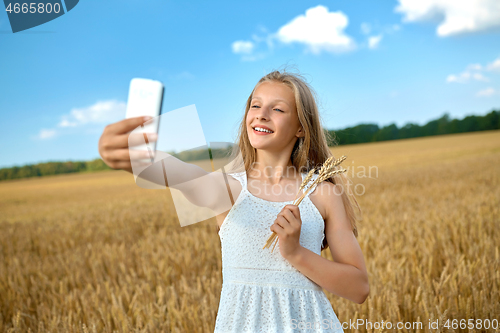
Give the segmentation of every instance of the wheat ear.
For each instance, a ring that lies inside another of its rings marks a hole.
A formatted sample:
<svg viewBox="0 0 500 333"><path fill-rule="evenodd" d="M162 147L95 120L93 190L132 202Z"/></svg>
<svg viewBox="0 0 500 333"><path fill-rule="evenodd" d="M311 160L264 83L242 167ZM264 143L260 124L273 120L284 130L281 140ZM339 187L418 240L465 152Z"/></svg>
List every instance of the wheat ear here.
<svg viewBox="0 0 500 333"><path fill-rule="evenodd" d="M319 184L320 183L325 180L330 178L336 174L342 173L346 171L345 169L341 169L339 170L335 170L330 172L330 173L323 175L323 177L318 177L308 189L306 193L301 197L295 205L299 205L300 203L305 197L311 188L313 188L315 183ZM273 232L273 233L269 238L266 243L266 244L263 248L263 249L270 246L277 237L277 234ZM275 246L277 242L273 245Z"/></svg>
<svg viewBox="0 0 500 333"><path fill-rule="evenodd" d="M348 157L344 155L338 159L333 161L334 157L332 156L326 160L320 169L318 176L314 182L308 188L304 194L297 200L293 204L298 206L312 188L323 181L330 178L336 174L342 173L346 171L345 169L334 170L334 168L342 163L342 162ZM298 194L302 190L312 177L315 169L311 170L306 178L301 185ZM268 239L263 249L270 246L277 237L277 235L274 231L273 233ZM277 243L277 240L274 244L272 252Z"/></svg>
<svg viewBox="0 0 500 333"><path fill-rule="evenodd" d="M294 202L296 201L297 197L301 192L303 188L307 185L310 180L311 180L315 170L315 168L311 169L301 184L299 188L299 190L295 198L294 197Z"/></svg>

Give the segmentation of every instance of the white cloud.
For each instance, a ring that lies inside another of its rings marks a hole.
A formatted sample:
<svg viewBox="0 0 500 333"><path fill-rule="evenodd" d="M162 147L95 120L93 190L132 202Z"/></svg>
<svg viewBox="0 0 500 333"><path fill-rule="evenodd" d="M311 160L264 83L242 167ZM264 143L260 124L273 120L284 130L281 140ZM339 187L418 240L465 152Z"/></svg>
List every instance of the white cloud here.
<svg viewBox="0 0 500 333"><path fill-rule="evenodd" d="M257 44L262 42L266 43L269 49L273 48L273 35L268 33L265 27L259 26L259 30L264 33L267 33L267 36L261 37L255 34L251 35L254 42L250 41L245 41L241 40L233 42L231 46L233 53L237 54L241 54L241 61L254 61L265 58L265 53L261 52L255 52Z"/></svg>
<svg viewBox="0 0 500 333"><path fill-rule="evenodd" d="M499 57L491 63L487 65L487 70L492 71L499 71L500 73L500 57Z"/></svg>
<svg viewBox="0 0 500 333"><path fill-rule="evenodd" d="M376 49L381 40L383 36L381 35L376 35L378 36L373 36L369 37L368 41L368 45L370 49Z"/></svg>
<svg viewBox="0 0 500 333"><path fill-rule="evenodd" d="M465 83L472 79L479 81L488 82L489 82L489 79L482 74L480 73L470 73L472 72L466 70L460 74L456 75L449 75L446 80L446 81L450 83L452 82L461 83Z"/></svg>
<svg viewBox="0 0 500 333"><path fill-rule="evenodd" d="M465 83L471 80L481 81L489 83L490 79L484 76L481 72L483 70L483 66L479 64L469 64L463 72L457 75L453 74L449 75L446 80L449 83L455 82L458 83Z"/></svg>
<svg viewBox="0 0 500 333"><path fill-rule="evenodd" d="M482 74L480 73L473 73L472 76L475 80L480 81L489 82L490 80Z"/></svg>
<svg viewBox="0 0 500 333"><path fill-rule="evenodd" d="M253 51L254 47L254 43L250 41L243 41L239 40L241 41L236 41L232 43L232 51L237 54L249 54Z"/></svg>
<svg viewBox="0 0 500 333"><path fill-rule="evenodd" d="M314 54L318 54L324 51L335 53L344 52L352 50L356 47L354 40L345 34L344 30L348 24L348 18L342 11L333 12L329 12L327 7L321 5L307 9L304 15L299 15L280 28L276 34L277 39L286 44L293 43L300 43L306 45L308 51Z"/></svg>
<svg viewBox="0 0 500 333"><path fill-rule="evenodd" d="M484 72L494 72L498 71L500 74L500 56L497 59L485 66L478 63L469 64L463 72L457 75L448 75L446 81L449 82L465 83L472 80L487 82L491 80L483 75ZM478 97L486 97L494 95L500 94L500 89L495 90L494 88L490 87L484 89L477 92L476 95Z"/></svg>
<svg viewBox="0 0 500 333"><path fill-rule="evenodd" d="M365 22L361 24L361 30L363 34L369 34L371 31L371 25L368 23Z"/></svg>
<svg viewBox="0 0 500 333"><path fill-rule="evenodd" d="M267 44L267 51L271 51L277 43L286 44L296 43L305 46L305 51L314 54L320 54L321 52L340 53L356 50L359 46L354 39L345 32L349 22L348 16L341 11L330 11L326 6L318 5L318 6L307 9L304 14L298 15L282 26L275 33L269 32L263 25L258 25L259 34L252 34L252 40L237 40L231 44L232 52L236 54L240 54L243 61L253 61L264 58L269 52L258 52L258 46L263 43ZM400 25L396 24L390 24L382 26L376 23L363 22L360 26L361 32L366 35L372 34L368 39L367 44L362 44L363 47L367 47L373 49L377 47L385 34L392 34L401 29Z"/></svg>
<svg viewBox="0 0 500 333"><path fill-rule="evenodd" d="M370 23L364 22L363 24L362 22L360 29L362 33L366 35L370 34L375 35L392 34L400 30L401 30L401 26L398 24L389 24L381 25L377 23Z"/></svg>
<svg viewBox="0 0 500 333"><path fill-rule="evenodd" d="M487 88L478 92L476 95L476 96L481 97L486 97L491 96L495 94L496 94L496 92L494 88L490 87L488 88Z"/></svg>
<svg viewBox="0 0 500 333"><path fill-rule="evenodd" d="M274 34L270 33L267 28L261 25L258 25L257 27L260 33L264 34L264 37L254 34L252 34L252 38L254 41L254 47L258 44L262 42L266 43L268 48L271 49L274 47L274 43L273 39L275 39L275 38Z"/></svg>
<svg viewBox="0 0 500 333"><path fill-rule="evenodd" d="M385 34L393 34L401 29L400 25L396 24L393 24L382 26L376 23L372 24L365 22L361 24L361 29L362 33L367 35L371 33L373 35L368 37L368 49L376 49L383 38Z"/></svg>
<svg viewBox="0 0 500 333"><path fill-rule="evenodd" d="M448 75L446 82L451 83L449 82L465 83L468 78L470 75L467 73L463 73L460 75L464 76L461 78L456 75Z"/></svg>
<svg viewBox="0 0 500 333"><path fill-rule="evenodd" d="M87 107L79 108L73 108L68 115L63 115L61 122L57 125L60 127L73 127L83 125L89 123L109 123L124 119L126 110L126 103L115 100L107 100L105 101L98 101L94 104Z"/></svg>
<svg viewBox="0 0 500 333"><path fill-rule="evenodd" d="M391 32L394 31L397 31L401 29L400 25L396 24L393 24L391 28L389 28L390 33Z"/></svg>
<svg viewBox="0 0 500 333"><path fill-rule="evenodd" d="M69 120L65 119L64 119L57 125L60 127L74 127L78 125L76 122L70 122Z"/></svg>
<svg viewBox="0 0 500 333"><path fill-rule="evenodd" d="M49 129L41 129L39 134L38 137L40 139L47 139L52 137L55 136L56 132L55 130Z"/></svg>
<svg viewBox="0 0 500 333"><path fill-rule="evenodd" d="M398 0L399 4L394 11L404 14L403 22L413 22L439 19L440 22L437 28L437 35L443 37L471 32L481 31L500 26L500 1L496 0Z"/></svg>
<svg viewBox="0 0 500 333"><path fill-rule="evenodd" d="M482 70L482 66L479 64L471 64L467 66L466 70L478 70L478 71Z"/></svg>
<svg viewBox="0 0 500 333"><path fill-rule="evenodd" d="M478 63L469 64L463 72L457 75L453 74L449 75L446 80L448 82L466 83L470 80L474 80L486 82L490 82L490 79L481 73L485 71L496 72L496 71L500 72L500 56L497 59L485 66Z"/></svg>
<svg viewBox="0 0 500 333"><path fill-rule="evenodd" d="M103 101L99 101L87 107L79 108L73 108L69 114L63 115L61 116L61 120L57 125L57 127L62 128L75 127L87 124L95 124L112 123L124 119L126 110L126 103L115 100L107 100ZM52 129L41 129L38 135L36 135L35 139L47 139L55 136L59 131Z"/></svg>

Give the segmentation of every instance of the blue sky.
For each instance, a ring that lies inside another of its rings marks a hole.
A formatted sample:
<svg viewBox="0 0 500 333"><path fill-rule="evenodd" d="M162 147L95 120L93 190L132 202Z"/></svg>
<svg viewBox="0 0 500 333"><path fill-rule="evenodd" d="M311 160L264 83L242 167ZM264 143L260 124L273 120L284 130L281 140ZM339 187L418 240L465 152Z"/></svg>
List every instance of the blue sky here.
<svg viewBox="0 0 500 333"><path fill-rule="evenodd" d="M497 0L474 0L466 1L432 0L328 1L316 2L294 1L202 1L176 2L161 0L126 0L81 1L73 10L54 20L33 28L13 34L5 10L0 13L0 116L3 129L0 133L0 167L50 161L88 160L100 157L96 146L103 129L107 124L124 119L129 83L135 76L163 81L165 88L163 113L195 103L207 141L234 141L237 127L243 115L245 101L258 79L266 73L287 64L300 71L318 93L321 114L325 128L337 129L362 123L376 123L382 126L395 122L399 127L409 122L423 124L447 112L457 119L472 114L482 115L500 107L500 5Z"/></svg>

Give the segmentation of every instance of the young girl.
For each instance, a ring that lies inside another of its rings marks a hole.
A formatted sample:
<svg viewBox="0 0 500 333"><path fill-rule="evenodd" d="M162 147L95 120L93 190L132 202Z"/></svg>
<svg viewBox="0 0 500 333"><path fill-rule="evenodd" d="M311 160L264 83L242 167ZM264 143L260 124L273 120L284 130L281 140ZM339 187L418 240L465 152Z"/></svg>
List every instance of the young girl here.
<svg viewBox="0 0 500 333"><path fill-rule="evenodd" d="M313 167L317 170L332 154L327 144L312 89L298 74L275 71L260 79L248 99L233 157L238 153L242 158L231 167L228 179L234 204L230 210L216 217L221 242L223 283L214 333L275 332L343 332L341 325L322 289L360 304L364 302L369 293L368 277L362 253L357 240L355 207L360 211L345 174L338 174L312 188L298 206L292 205L302 182ZM108 128L100 139L99 148L103 160L112 167L132 172L124 136L119 144L118 134L133 128L133 119L127 119ZM278 243L275 249L263 248L273 231L278 235ZM334 262L322 257L320 252L329 246ZM315 173L309 185L318 177Z"/></svg>
<svg viewBox="0 0 500 333"><path fill-rule="evenodd" d="M316 103L310 87L300 76L285 72L274 71L260 79L247 100L245 112L240 128L237 146L244 158L242 172L229 173L241 186L231 186L232 193L237 193L237 198L231 210L217 217L222 248L223 284L214 332L344 332L322 288L360 304L364 302L369 292L367 273L362 253L355 237L357 233L354 209L357 203L346 187L348 183L345 174L340 174L319 184L316 189L312 188L299 206L292 205L300 185L311 168L320 166L332 155L322 128ZM279 239L277 249L262 248L273 231L277 233ZM319 253L329 245L335 263L323 258ZM311 183L319 176L315 173Z"/></svg>

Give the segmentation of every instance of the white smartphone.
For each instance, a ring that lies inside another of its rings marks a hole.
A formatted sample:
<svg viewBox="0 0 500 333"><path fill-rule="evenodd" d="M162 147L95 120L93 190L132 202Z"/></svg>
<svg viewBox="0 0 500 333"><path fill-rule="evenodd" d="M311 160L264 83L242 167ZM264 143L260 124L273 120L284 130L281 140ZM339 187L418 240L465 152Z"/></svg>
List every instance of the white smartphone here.
<svg viewBox="0 0 500 333"><path fill-rule="evenodd" d="M126 118L130 118L142 116L149 116L153 117L153 120L149 121L139 129L138 129L133 132L150 133L158 133L159 125L159 120L161 112L164 89L164 85L159 81L141 78L133 78L130 83L127 106L126 109ZM150 160L142 160L145 162L154 162L154 153L156 150L156 141L153 142L148 144L136 146L133 149L142 150L148 150L150 153Z"/></svg>

